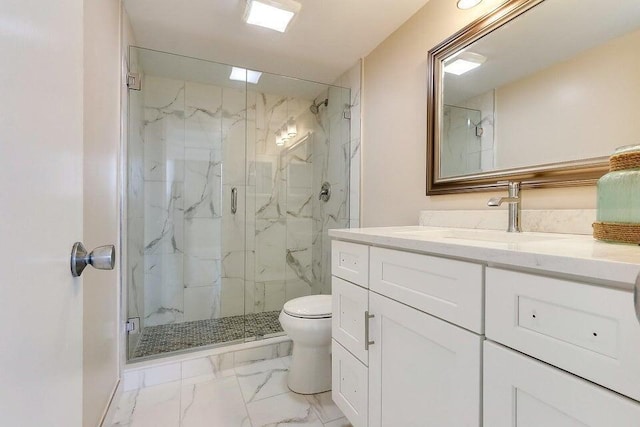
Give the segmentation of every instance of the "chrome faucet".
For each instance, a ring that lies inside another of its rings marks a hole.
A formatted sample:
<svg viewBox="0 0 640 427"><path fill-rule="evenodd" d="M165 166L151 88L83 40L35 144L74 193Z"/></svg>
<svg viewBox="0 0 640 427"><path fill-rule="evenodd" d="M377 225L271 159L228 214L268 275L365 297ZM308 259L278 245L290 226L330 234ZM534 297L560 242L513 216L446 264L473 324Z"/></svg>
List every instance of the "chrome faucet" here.
<svg viewBox="0 0 640 427"><path fill-rule="evenodd" d="M509 203L508 212L508 225L507 232L521 232L521 207L520 184L519 182L508 182L508 197L498 197L492 198L488 201L487 205L491 207L497 207L504 203Z"/></svg>

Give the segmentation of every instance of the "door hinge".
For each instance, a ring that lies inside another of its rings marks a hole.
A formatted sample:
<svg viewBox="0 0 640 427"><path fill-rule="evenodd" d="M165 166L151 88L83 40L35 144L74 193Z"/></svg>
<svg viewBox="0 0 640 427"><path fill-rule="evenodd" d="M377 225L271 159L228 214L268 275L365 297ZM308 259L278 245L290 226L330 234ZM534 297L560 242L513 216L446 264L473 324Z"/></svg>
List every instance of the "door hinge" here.
<svg viewBox="0 0 640 427"><path fill-rule="evenodd" d="M140 331L140 319L139 317L135 317L133 318L129 318L125 323L125 330L127 334L138 334Z"/></svg>
<svg viewBox="0 0 640 427"><path fill-rule="evenodd" d="M133 90L137 90L137 91L141 90L141 82L140 75L137 73L128 72L130 73L127 73L127 78L126 82L128 89Z"/></svg>

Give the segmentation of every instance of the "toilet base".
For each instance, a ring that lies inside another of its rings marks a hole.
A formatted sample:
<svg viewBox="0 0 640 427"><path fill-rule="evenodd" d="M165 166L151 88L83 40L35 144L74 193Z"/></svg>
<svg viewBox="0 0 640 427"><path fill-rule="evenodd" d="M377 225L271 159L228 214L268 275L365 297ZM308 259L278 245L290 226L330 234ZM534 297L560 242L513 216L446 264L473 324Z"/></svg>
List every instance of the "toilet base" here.
<svg viewBox="0 0 640 427"><path fill-rule="evenodd" d="M331 344L319 347L307 347L294 342L293 347L291 363L288 374L288 386L291 391L301 394L314 394L324 392L331 390Z"/></svg>

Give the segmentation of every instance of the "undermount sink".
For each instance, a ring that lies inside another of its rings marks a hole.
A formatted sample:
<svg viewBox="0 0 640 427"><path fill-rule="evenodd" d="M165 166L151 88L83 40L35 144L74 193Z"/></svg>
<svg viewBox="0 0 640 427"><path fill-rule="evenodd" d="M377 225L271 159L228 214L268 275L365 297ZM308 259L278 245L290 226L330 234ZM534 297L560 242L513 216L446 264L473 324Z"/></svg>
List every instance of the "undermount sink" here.
<svg viewBox="0 0 640 427"><path fill-rule="evenodd" d="M498 243L523 243L549 241L569 238L572 236L547 233L530 233L526 232L520 233L510 233L505 231L489 230L467 229L430 229L426 230L420 230L408 232L401 232L398 234L403 234L431 238L435 240L450 239L472 241L480 241Z"/></svg>

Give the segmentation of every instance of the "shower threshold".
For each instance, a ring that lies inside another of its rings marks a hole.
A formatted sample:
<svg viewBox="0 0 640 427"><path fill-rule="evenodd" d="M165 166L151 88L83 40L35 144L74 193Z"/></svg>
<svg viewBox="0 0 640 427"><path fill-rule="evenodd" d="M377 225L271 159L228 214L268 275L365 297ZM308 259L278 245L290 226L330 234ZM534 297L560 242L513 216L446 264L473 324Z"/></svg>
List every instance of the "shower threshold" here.
<svg viewBox="0 0 640 427"><path fill-rule="evenodd" d="M260 337L265 337L284 332L278 319L280 311L264 312L195 321L146 327L142 330L141 337L133 353L133 358L140 358L205 346L219 344Z"/></svg>

